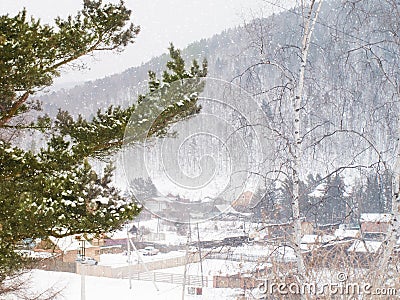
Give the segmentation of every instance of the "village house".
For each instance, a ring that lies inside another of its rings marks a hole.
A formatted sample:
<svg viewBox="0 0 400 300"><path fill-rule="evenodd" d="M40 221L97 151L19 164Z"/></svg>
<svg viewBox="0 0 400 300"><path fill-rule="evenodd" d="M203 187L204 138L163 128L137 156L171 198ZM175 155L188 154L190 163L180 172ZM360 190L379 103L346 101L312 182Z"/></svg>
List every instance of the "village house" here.
<svg viewBox="0 0 400 300"><path fill-rule="evenodd" d="M360 217L361 231L364 237L365 238L371 240L383 240L388 228L391 215L387 213L363 213Z"/></svg>
<svg viewBox="0 0 400 300"><path fill-rule="evenodd" d="M75 262L78 256L82 254L83 244L84 243L85 252L85 256L93 258L99 261L100 259L100 246L103 242L99 240L94 240L94 242L86 240L79 235L72 235L65 237L61 238L49 237L49 239L42 241L35 247L35 251L47 252L52 253L58 253L60 258L64 262Z"/></svg>
<svg viewBox="0 0 400 300"><path fill-rule="evenodd" d="M242 193L239 197L232 202L231 206L236 209L243 210L251 208L254 205L251 205L251 201L253 197L253 193L249 191L245 191L247 192Z"/></svg>

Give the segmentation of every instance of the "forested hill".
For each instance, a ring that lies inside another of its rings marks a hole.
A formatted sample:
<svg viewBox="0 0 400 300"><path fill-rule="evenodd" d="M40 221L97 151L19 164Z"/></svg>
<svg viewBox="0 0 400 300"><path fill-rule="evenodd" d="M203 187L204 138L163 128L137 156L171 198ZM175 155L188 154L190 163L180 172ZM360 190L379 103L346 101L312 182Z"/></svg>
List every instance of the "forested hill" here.
<svg viewBox="0 0 400 300"><path fill-rule="evenodd" d="M386 77L390 76L395 83L399 78L400 47L394 36L398 26L390 4L382 1L364 1L355 3L338 1L325 1L312 36L306 73L303 117L303 130L313 134L307 134L304 148L312 153L319 138L334 131L341 131L337 139L325 139L322 153L331 157L353 157L357 153L349 153L348 149L368 149L362 153L363 159L374 159L375 152L390 156L394 149L393 138L397 124L397 91ZM262 19L256 19L244 26L227 30L210 38L201 40L193 43L183 50L183 55L186 60L207 58L209 65L209 77L231 80L260 97L260 101L268 114L270 123L282 132L292 132L292 122L290 117L293 86L298 77L300 62L301 33L303 24L300 11L291 10ZM146 82L148 69L159 73L165 66L167 55L161 55L138 67L130 68L121 73L41 97L44 103L44 110L54 116L59 107L89 117L99 108L110 104L123 105L136 99L138 94L146 91ZM354 131L363 134L362 138L348 133ZM371 151L371 144L377 148Z"/></svg>
<svg viewBox="0 0 400 300"><path fill-rule="evenodd" d="M164 70L168 57L165 53L139 66L129 68L122 73L116 74L100 79L86 82L69 89L62 89L58 91L43 95L40 98L43 102L44 111L53 115L57 112L58 108L66 109L75 114L80 113L88 117L99 108L103 108L110 104L119 105L123 105L136 100L138 93L145 93L147 89L148 70L152 70L159 74ZM228 30L216 35L211 38L198 41L191 44L182 51L183 56L188 65L194 58L201 62L205 57L209 64L209 76L229 80L241 70L244 60L240 58L239 54L244 43L246 35L242 27ZM167 50L168 45L165 45Z"/></svg>

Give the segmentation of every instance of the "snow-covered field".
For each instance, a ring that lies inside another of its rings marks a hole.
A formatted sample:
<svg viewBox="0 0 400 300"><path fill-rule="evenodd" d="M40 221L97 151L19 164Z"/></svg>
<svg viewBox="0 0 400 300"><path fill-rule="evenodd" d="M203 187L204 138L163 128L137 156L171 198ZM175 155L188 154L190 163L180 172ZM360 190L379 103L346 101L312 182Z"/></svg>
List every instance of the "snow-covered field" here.
<svg viewBox="0 0 400 300"><path fill-rule="evenodd" d="M187 275L192 275L201 276L201 268L203 271L203 275L207 276L208 280L212 283L212 277L216 275L233 275L239 272L249 271L253 271L257 268L261 268L265 266L259 263L245 262L241 262L225 260L215 259L207 259L202 262L202 264L196 263L188 264L186 268ZM184 274L184 266L177 267L157 270L157 272L168 273L180 274Z"/></svg>
<svg viewBox="0 0 400 300"><path fill-rule="evenodd" d="M119 254L101 254L100 259L99 265L118 267L125 266L129 265L128 260L128 255L121 253ZM157 255L149 256L145 256L141 255L141 259L145 262L168 259L168 258L181 257L185 256L185 251L172 251L167 253L158 253ZM132 264L136 264L140 262L136 253L132 252L131 256L131 260Z"/></svg>
<svg viewBox="0 0 400 300"><path fill-rule="evenodd" d="M248 255L257 256L264 256L271 251L267 246L255 245L250 246L246 245L233 247L225 246L219 246L212 249L202 249L203 255L220 254L224 259L205 259L202 264L198 263L187 264L186 275L207 276L208 287L203 288L203 295L189 295L187 287L185 291L185 299L236 299L241 294L241 290L212 288L214 275L233 275L239 272L252 271L266 267L263 263L254 262L234 261L229 260L228 249L235 258ZM85 300L96 299L166 299L171 300L182 299L182 285L157 282L158 291L151 281L144 281L132 280L132 289L129 289L129 279L116 279L101 277L86 276L86 296ZM81 275L77 274L34 270L31 277L31 285L32 297L50 288L57 290L62 290L60 299L81 300ZM159 253L153 256L140 256L146 262L185 256L187 237L178 234L174 225L156 219L130 223L127 227L115 232L111 236L116 239L123 239L127 237L127 228L131 228L133 224L139 228L143 226L153 233L164 233L165 240L153 241L161 244L182 246L180 251L171 251L167 253ZM259 224L251 223L244 224L243 221L226 221L217 220L198 224L200 240L222 240L227 237L243 235L244 227L247 231L259 226ZM102 254L98 265L114 267L128 266L128 257L125 253L116 254ZM154 270L154 272L161 273L177 274L184 275L185 266ZM139 263L137 255L133 250L130 263L135 264ZM194 226L192 235L193 243L197 240L197 230ZM15 300L19 298L9 298L6 300Z"/></svg>
<svg viewBox="0 0 400 300"><path fill-rule="evenodd" d="M118 299L125 300L129 299L168 300L182 299L182 286L178 285L163 283L157 283L158 292L152 283L153 282L132 280L132 289L129 289L129 283L127 279L113 279L101 277L97 277L85 276L86 300L99 300ZM77 300L81 299L81 276L77 274L34 270L31 276L31 285L32 295L39 293L51 287L55 289L62 289L60 299L73 300ZM215 299L219 300L226 299L236 299L238 292L232 289L223 289L203 288L203 296L188 295L186 288L185 299L206 299L204 300ZM10 298L6 300L17 300L17 298Z"/></svg>

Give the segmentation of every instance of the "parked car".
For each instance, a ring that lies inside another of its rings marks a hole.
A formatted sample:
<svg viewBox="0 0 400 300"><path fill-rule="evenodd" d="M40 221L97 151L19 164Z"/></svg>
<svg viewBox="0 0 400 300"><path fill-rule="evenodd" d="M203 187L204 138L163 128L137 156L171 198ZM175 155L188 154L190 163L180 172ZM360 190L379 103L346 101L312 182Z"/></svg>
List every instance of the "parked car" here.
<svg viewBox="0 0 400 300"><path fill-rule="evenodd" d="M198 248L194 246L190 246L189 248L178 249L179 252L186 253L186 251L189 253L193 254L198 252Z"/></svg>
<svg viewBox="0 0 400 300"><path fill-rule="evenodd" d="M78 255L76 261L81 263L82 264L93 265L97 265L98 263L99 262L95 259L90 257L83 257L80 255Z"/></svg>
<svg viewBox="0 0 400 300"><path fill-rule="evenodd" d="M193 246L191 246L188 248L188 252L193 254L199 252L197 247Z"/></svg>
<svg viewBox="0 0 400 300"><path fill-rule="evenodd" d="M140 251L144 256L148 256L157 255L159 252L159 250L151 246L148 246L146 247Z"/></svg>

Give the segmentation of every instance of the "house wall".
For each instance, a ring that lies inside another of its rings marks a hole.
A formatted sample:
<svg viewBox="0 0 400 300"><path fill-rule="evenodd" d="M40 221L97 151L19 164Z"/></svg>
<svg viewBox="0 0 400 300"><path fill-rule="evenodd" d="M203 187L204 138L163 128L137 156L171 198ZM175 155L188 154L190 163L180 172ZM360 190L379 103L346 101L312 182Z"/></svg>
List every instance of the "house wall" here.
<svg viewBox="0 0 400 300"><path fill-rule="evenodd" d="M105 244L105 240L102 238L95 238L90 241L92 246L104 246Z"/></svg>
<svg viewBox="0 0 400 300"><path fill-rule="evenodd" d="M100 247L89 247L91 248L86 248L85 252L85 256L88 257L90 257L95 259L98 261L100 261ZM75 262L76 259L79 252L77 251L79 250L72 250L63 254L62 257L63 262Z"/></svg>
<svg viewBox="0 0 400 300"><path fill-rule="evenodd" d="M362 223L361 224L361 230L362 232L379 233L386 233L388 228L388 223L384 222L364 222Z"/></svg>
<svg viewBox="0 0 400 300"><path fill-rule="evenodd" d="M232 275L222 275L213 276L213 288L239 288L243 289L254 288L258 286L262 281L259 279L265 277L265 270L259 270L251 274L247 274L244 276L240 274Z"/></svg>
<svg viewBox="0 0 400 300"><path fill-rule="evenodd" d="M303 221L301 224L301 225L302 234L306 235L304 234L310 235L308 234L313 234L314 228L313 229L313 224L311 222L307 222Z"/></svg>

